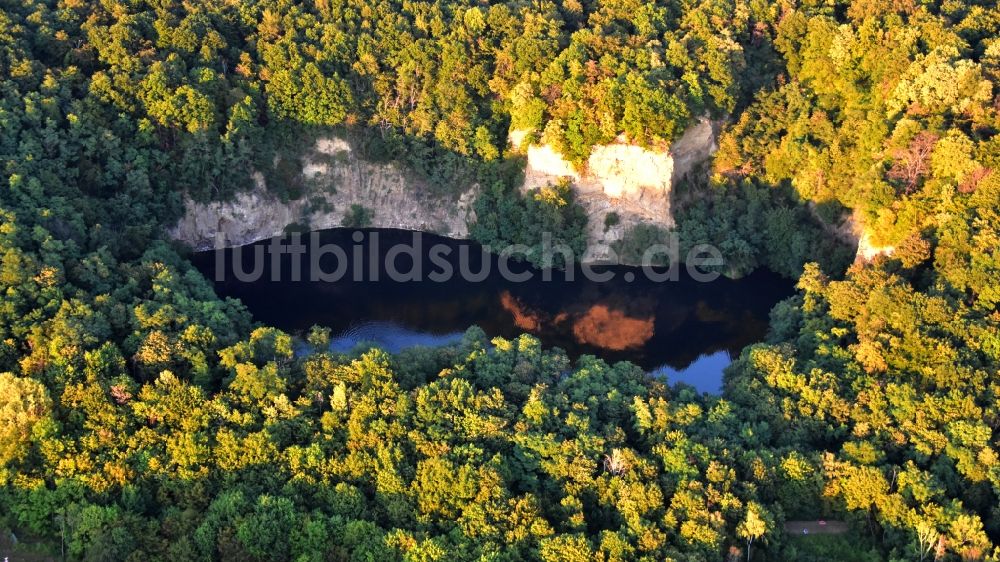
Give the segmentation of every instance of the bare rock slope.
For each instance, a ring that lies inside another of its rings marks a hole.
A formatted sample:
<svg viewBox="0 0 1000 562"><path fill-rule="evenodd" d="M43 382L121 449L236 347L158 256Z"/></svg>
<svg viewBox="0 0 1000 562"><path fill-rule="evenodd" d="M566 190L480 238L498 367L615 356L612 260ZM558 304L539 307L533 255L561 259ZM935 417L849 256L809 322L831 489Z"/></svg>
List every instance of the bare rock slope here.
<svg viewBox="0 0 1000 562"><path fill-rule="evenodd" d="M634 225L642 222L670 228L674 223L670 206L671 190L678 181L694 171L697 166L711 157L717 149L715 124L703 117L666 150L659 151L628 144L622 139L612 144L595 146L583 169L578 169L547 145L522 146L525 131L513 131L510 143L527 154L524 190L541 187L565 177L571 180L577 196L577 201L588 214L588 253L584 260L590 262L614 261L611 245L618 240ZM605 217L613 212L619 218L606 227Z"/></svg>
<svg viewBox="0 0 1000 562"><path fill-rule="evenodd" d="M184 216L169 233L176 239L187 243L198 251L224 246L239 246L281 234L293 224L317 230L343 226L352 205L360 205L370 213L370 224L374 227L425 231L456 238L468 237L468 222L474 219L473 208L477 187L470 186L456 197L441 195L406 174L395 164L371 163L357 157L348 143L340 138L321 138L303 159L302 174L306 189L304 196L296 200L283 201L268 190L263 175L255 172L255 188L238 194L231 201L203 203L187 200Z"/></svg>
<svg viewBox="0 0 1000 562"><path fill-rule="evenodd" d="M371 227L419 230L456 238L468 238L478 186L470 185L453 196L440 194L407 175L397 165L367 162L357 156L348 142L337 138L320 138L304 158L301 173L306 186L304 197L284 202L268 190L263 175L255 173L255 186L228 201L204 203L187 200L185 215L169 234L198 250L241 245L278 235L294 224L316 230L341 226L353 204L363 206L370 214ZM654 151L621 142L595 147L583 170L577 169L546 145L518 146L524 133L513 131L510 142L527 154L524 190L541 187L567 176L573 184L577 199L588 215L588 262L609 261L611 244L639 221L666 227L674 225L670 210L670 192L675 183L712 155L717 147L713 122L702 118L666 151ZM618 214L619 223L606 228L605 217L611 212Z"/></svg>

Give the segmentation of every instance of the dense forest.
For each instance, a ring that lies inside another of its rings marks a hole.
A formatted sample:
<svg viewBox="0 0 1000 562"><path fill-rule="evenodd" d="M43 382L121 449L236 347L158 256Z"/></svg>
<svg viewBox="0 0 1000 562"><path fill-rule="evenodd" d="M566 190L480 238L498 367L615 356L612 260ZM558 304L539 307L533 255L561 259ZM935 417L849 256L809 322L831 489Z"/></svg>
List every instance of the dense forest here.
<svg viewBox="0 0 1000 562"><path fill-rule="evenodd" d="M0 525L40 552L71 560L606 560L997 560L1000 556L1000 266L1000 9L991 0L503 0L344 0L219 2L160 0L0 0ZM532 232L556 228L576 248L584 225L565 186L552 186L558 207L515 193L518 159L507 150L508 131L525 130L579 164L595 145L620 137L647 147L666 147L693 119L706 114L727 123L711 170L686 193L677 228L686 240L714 242L731 257L731 274L765 266L798 279L798 294L774 308L768 341L749 347L729 369L720 397L664 385L633 365L586 358L575 361L529 337L493 341L473 327L460 345L387 354L377 349L328 352L328 333L319 328L300 339L254 323L240 302L219 299L164 231L180 217L184 198L224 199L250 186L250 170L281 174L282 153L325 130L348 131L367 140L372 157L394 158L434 181L469 172L485 185L473 234L487 242L529 241ZM846 217L864 226L873 244L895 247L893 254L853 265L825 241ZM850 534L805 540L783 533L784 520L846 519Z"/></svg>

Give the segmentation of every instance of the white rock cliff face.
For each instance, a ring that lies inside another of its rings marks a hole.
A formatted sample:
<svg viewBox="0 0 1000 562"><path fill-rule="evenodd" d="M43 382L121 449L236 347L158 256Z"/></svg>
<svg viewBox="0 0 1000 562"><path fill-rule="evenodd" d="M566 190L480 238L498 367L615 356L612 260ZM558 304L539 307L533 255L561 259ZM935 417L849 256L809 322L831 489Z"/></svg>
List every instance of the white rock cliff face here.
<svg viewBox="0 0 1000 562"><path fill-rule="evenodd" d="M642 222L670 228L674 223L670 208L671 189L679 180L692 172L697 165L707 160L717 150L715 125L704 117L690 128L666 151L656 151L625 143L623 138L618 143L595 146L583 170L578 170L548 145L522 146L527 131L513 131L509 138L513 146L524 151L527 157L524 190L539 188L565 177L572 182L579 203L588 214L588 253L583 260L587 262L616 261L610 246L636 224ZM612 212L619 216L618 224L605 228L605 217Z"/></svg>
<svg viewBox="0 0 1000 562"><path fill-rule="evenodd" d="M173 238L185 242L198 251L224 246L239 246L281 234L291 225L304 225L314 230L343 226L346 213L355 204L365 207L371 214L371 227L426 231L456 238L468 238L468 222L474 219L473 205L478 188L472 185L453 200L432 193L427 186L406 176L396 165L370 163L356 157L347 141L336 138L320 138L303 162L302 175L306 185L305 196L293 201L282 201L267 190L264 178L260 173L254 173L256 187L225 202L199 203L188 199L184 217L168 232Z"/></svg>
<svg viewBox="0 0 1000 562"><path fill-rule="evenodd" d="M291 225L305 225L314 230L343 226L345 215L352 205L361 205L371 212L371 227L421 230L455 238L468 238L468 223L475 220L473 208L479 186L469 186L453 200L432 193L429 187L405 175L396 165L366 162L355 155L349 143L339 138L320 138L303 161L302 177L306 184L305 196L293 201L282 201L267 190L262 174L255 173L255 187L226 202L198 203L188 199L184 216L169 234L199 250L246 244L283 233ZM713 122L703 119L689 129L666 151L653 151L621 142L595 147L583 170L577 170L547 145L522 147L527 156L524 190L541 187L565 177L571 180L579 203L588 214L588 253L582 259L587 262L613 261L610 246L638 221L669 227L674 224L670 209L670 193L673 185L716 151L717 147ZM520 149L525 131L511 131L510 141ZM619 223L606 229L605 218L611 211L619 215Z"/></svg>
<svg viewBox="0 0 1000 562"><path fill-rule="evenodd" d="M895 251L895 246L877 246L872 243L870 235L866 230L859 235L856 257L856 261L869 262L873 261L876 257L881 256L891 257Z"/></svg>
<svg viewBox="0 0 1000 562"><path fill-rule="evenodd" d="M895 251L895 246L878 246L873 243L870 231L865 226L862 216L858 211L844 216L837 225L829 225L816 214L817 223L823 226L829 235L835 238L845 245L856 247L855 262L870 262L880 256L891 257ZM815 205L810 204L811 209L815 212Z"/></svg>

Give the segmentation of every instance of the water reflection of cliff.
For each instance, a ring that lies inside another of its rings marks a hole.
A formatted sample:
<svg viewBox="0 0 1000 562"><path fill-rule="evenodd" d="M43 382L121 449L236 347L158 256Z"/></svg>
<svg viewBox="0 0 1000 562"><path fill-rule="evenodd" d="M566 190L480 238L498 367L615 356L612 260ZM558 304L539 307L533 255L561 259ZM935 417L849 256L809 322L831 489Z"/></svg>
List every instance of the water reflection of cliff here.
<svg viewBox="0 0 1000 562"><path fill-rule="evenodd" d="M271 281L268 259L261 282L241 283L230 273L215 287L221 295L241 298L259 321L301 334L314 325L327 326L336 334L353 335L361 327L396 325L411 342L414 334L438 337L458 333L475 324L491 336L515 337L525 331L539 336L546 346L561 347L572 357L591 353L609 361L628 360L650 369L666 365L681 370L700 356L724 350L734 355L745 345L764 338L770 306L790 293L791 284L763 271L737 281L723 279L703 284L683 276L677 281L657 283L637 277L632 282L621 279L627 268L617 268L614 280L602 283L564 279L558 272L550 283L535 277L527 283L508 282L496 273L482 282L468 282L456 277L446 282L392 282L383 275L379 281L353 281L353 263L342 280L335 283L309 282ZM351 231L326 231L322 243L336 243L346 248L351 245ZM214 278L215 257L208 252L194 261L205 274ZM379 341L397 340L397 333L385 327L382 333L364 336ZM383 231L383 239L387 245L410 234ZM435 242L457 246L462 243L435 238ZM362 271L370 270L366 261ZM228 254L244 250L230 249Z"/></svg>
<svg viewBox="0 0 1000 562"><path fill-rule="evenodd" d="M647 303L611 298L592 303L574 303L566 309L551 312L532 308L506 290L500 294L501 305L512 315L515 325L524 330L543 336L558 332L571 335L576 343L612 351L623 351L641 348L653 337L656 319Z"/></svg>
<svg viewBox="0 0 1000 562"><path fill-rule="evenodd" d="M766 307L756 305L739 291L713 291L706 287L568 284L557 290L543 290L529 286L509 287L499 291L499 304L508 317L508 323L517 330L533 333L549 343L575 352L596 354L610 360L628 359L646 365L667 364L681 369L703 354L725 351L735 355L744 346L757 340L767 329ZM734 289L740 286L736 283L729 282Z"/></svg>

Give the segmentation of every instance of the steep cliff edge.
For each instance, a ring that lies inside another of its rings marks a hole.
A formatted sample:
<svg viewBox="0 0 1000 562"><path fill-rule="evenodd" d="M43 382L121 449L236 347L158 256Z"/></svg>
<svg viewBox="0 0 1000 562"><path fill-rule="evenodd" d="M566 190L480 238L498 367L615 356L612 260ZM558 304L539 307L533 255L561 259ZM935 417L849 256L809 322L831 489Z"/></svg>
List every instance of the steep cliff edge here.
<svg viewBox="0 0 1000 562"><path fill-rule="evenodd" d="M896 249L895 246L878 246L873 243L870 233L866 231L862 231L858 238L858 244L856 256L856 261L870 262L879 256L892 257Z"/></svg>
<svg viewBox="0 0 1000 562"><path fill-rule="evenodd" d="M527 155L524 190L540 187L563 178L570 178L579 202L588 216L588 253L583 260L590 262L614 261L610 245L620 239L635 224L645 222L668 228L674 225L670 204L672 188L699 165L710 158L718 148L716 140L716 124L703 117L665 151L651 150L625 143L623 138L612 144L595 146L585 165L579 170L546 144L522 146L526 131L513 131L510 137L512 145ZM614 212L618 221L605 221L606 217Z"/></svg>
<svg viewBox="0 0 1000 562"><path fill-rule="evenodd" d="M231 201L202 203L191 200L186 201L185 215L168 233L175 239L185 242L197 250L208 250L218 246L239 246L281 234L292 225L318 230L343 226L353 205L362 205L369 215L370 226L424 231L456 238L468 238L468 222L474 219L473 205L478 186L470 186L456 196L442 195L402 171L398 165L368 162L358 157L347 142L338 138L321 138L301 160L305 194L297 200L283 201L268 190L263 175L255 172L255 187L237 195Z"/></svg>
<svg viewBox="0 0 1000 562"><path fill-rule="evenodd" d="M855 257L855 262L870 262L880 256L891 257L895 251L895 247L890 245L881 246L873 243L871 233L865 225L860 212L855 212L844 215L838 223L834 225L829 224L817 215L817 224L822 225L831 236L839 240L844 244L856 248ZM815 213L815 204L810 206Z"/></svg>
<svg viewBox="0 0 1000 562"><path fill-rule="evenodd" d="M255 173L255 187L225 202L200 203L188 199L184 216L168 234L200 251L220 246L237 246L278 235L294 224L314 230L343 226L351 206L360 205L368 211L371 227L419 230L456 238L469 237L468 223L475 219L473 208L479 186L469 186L455 195L443 195L407 174L398 165L368 162L357 156L350 143L338 138L320 138L301 160L301 175L306 187L302 198L285 202L269 191L262 173ZM547 145L519 147L523 134L512 132L511 141L515 149L525 151L527 158L523 190L541 187L568 176L588 219L588 253L583 258L587 262L609 261L611 243L621 238L630 226L642 221L668 228L674 224L670 211L670 193L673 185L716 151L715 124L704 118L686 131L667 151L653 151L622 142L595 147L583 170L577 170ZM605 222L609 213L616 213L618 220Z"/></svg>

